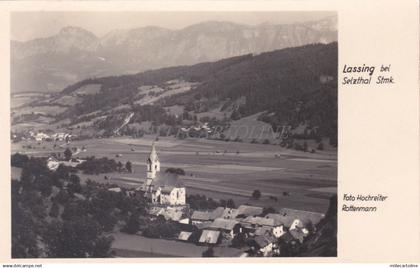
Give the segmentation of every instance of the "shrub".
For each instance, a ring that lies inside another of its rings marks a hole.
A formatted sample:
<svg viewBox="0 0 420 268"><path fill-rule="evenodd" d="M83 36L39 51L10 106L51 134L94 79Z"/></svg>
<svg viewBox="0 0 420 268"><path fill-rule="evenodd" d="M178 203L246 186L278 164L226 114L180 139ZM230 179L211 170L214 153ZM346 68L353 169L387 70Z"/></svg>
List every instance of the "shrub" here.
<svg viewBox="0 0 420 268"><path fill-rule="evenodd" d="M261 192L258 190L254 190L252 194L252 197L255 199L259 199L261 196Z"/></svg>

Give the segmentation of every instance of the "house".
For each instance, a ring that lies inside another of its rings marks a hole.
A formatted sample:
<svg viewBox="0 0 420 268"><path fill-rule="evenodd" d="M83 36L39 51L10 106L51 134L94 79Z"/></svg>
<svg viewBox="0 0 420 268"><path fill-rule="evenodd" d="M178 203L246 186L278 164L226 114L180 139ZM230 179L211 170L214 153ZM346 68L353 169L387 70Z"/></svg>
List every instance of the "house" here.
<svg viewBox="0 0 420 268"><path fill-rule="evenodd" d="M241 227L238 221L234 220L227 219L217 218L209 225L209 229L218 230L222 232L224 234L228 236L228 238L232 238L238 233L242 231Z"/></svg>
<svg viewBox="0 0 420 268"><path fill-rule="evenodd" d="M263 210L263 208L259 207L244 205L242 205L238 207L238 210L237 217L241 217L244 218L250 216L256 216L262 214Z"/></svg>
<svg viewBox="0 0 420 268"><path fill-rule="evenodd" d="M191 221L193 225L196 225L205 222L210 222L210 212L202 211L194 211L192 215L191 216Z"/></svg>
<svg viewBox="0 0 420 268"><path fill-rule="evenodd" d="M188 241L188 240L190 237L192 233L193 232L181 231L178 237L178 240L184 241Z"/></svg>
<svg viewBox="0 0 420 268"><path fill-rule="evenodd" d="M219 207L211 211L194 211L191 217L192 224L196 224L206 222L210 222L222 216L225 210L223 207Z"/></svg>
<svg viewBox="0 0 420 268"><path fill-rule="evenodd" d="M167 207L163 207L155 206L150 209L149 214L156 216L162 216L166 219L164 220L170 220L180 222L182 219L184 212L182 208L183 207L171 206Z"/></svg>
<svg viewBox="0 0 420 268"><path fill-rule="evenodd" d="M293 216L276 213L270 213L266 215L265 218L274 220L274 224L277 226L283 225L285 228L289 229L293 229L299 227L303 227L303 223L299 220L301 219L296 218Z"/></svg>
<svg viewBox="0 0 420 268"><path fill-rule="evenodd" d="M109 188L108 191L119 193L121 192L121 188L119 187L115 187L113 188Z"/></svg>
<svg viewBox="0 0 420 268"><path fill-rule="evenodd" d="M251 238L250 244L253 246L254 250L257 255L261 255L265 257L270 256L273 252L277 252L278 250L277 240L274 237L266 235L259 235L261 236L257 236L252 239Z"/></svg>
<svg viewBox="0 0 420 268"><path fill-rule="evenodd" d="M296 228L289 231L289 232L293 238L301 243L303 243L304 239L309 233L306 229L302 228L304 229L298 228Z"/></svg>
<svg viewBox="0 0 420 268"><path fill-rule="evenodd" d="M283 208L279 210L279 214L297 219L301 220L301 226L295 226L298 227L307 227L310 225L315 225L319 223L325 216L325 214L321 213L308 211L298 210L287 208Z"/></svg>
<svg viewBox="0 0 420 268"><path fill-rule="evenodd" d="M167 205L175 206L178 205L185 205L186 203L186 196L185 189L184 187L166 186L160 186L158 187L152 191L152 203L156 204Z"/></svg>
<svg viewBox="0 0 420 268"><path fill-rule="evenodd" d="M59 132L61 133L56 133L51 136L52 139L56 141L62 141L70 139L72 135L67 133Z"/></svg>
<svg viewBox="0 0 420 268"><path fill-rule="evenodd" d="M279 238L285 234L286 232L286 230L283 225L278 226L272 228L272 233L274 237Z"/></svg>
<svg viewBox="0 0 420 268"><path fill-rule="evenodd" d="M221 218L228 219L235 219L238 215L238 211L239 213L238 209L230 208L225 208L224 207L223 212L219 217Z"/></svg>
<svg viewBox="0 0 420 268"><path fill-rule="evenodd" d="M219 242L220 232L221 231L211 230L203 230L199 240L199 243L208 244L216 244Z"/></svg>
<svg viewBox="0 0 420 268"><path fill-rule="evenodd" d="M262 235L266 233L268 233L273 236L277 238L281 237L284 233L285 232L284 225L283 223L274 219L269 217L249 216L241 221L241 224L244 229L245 230L249 233L253 233L256 235Z"/></svg>
<svg viewBox="0 0 420 268"><path fill-rule="evenodd" d="M42 141L50 138L50 136L42 132L38 132L34 137L36 141Z"/></svg>
<svg viewBox="0 0 420 268"><path fill-rule="evenodd" d="M51 156L47 159L47 166L49 170L53 171L57 170L58 166L59 168L60 162L61 161L58 161L55 157Z"/></svg>

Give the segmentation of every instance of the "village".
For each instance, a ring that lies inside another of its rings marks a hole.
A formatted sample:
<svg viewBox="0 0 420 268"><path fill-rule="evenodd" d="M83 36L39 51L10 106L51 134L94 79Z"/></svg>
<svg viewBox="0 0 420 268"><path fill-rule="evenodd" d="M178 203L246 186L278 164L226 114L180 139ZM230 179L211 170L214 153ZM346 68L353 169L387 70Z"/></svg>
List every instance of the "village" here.
<svg viewBox="0 0 420 268"><path fill-rule="evenodd" d="M320 213L284 208L278 211L271 211L261 207L246 205L240 205L236 208L228 207L218 207L212 210L192 210L186 200L187 188L178 183L167 183L160 174L160 163L154 142L147 162L147 173L145 183L133 191L126 192L131 195L138 193L142 194L150 201L149 216L155 219L159 218L166 221L176 223L180 231L171 239L206 247L209 249L202 253L220 257L273 256L281 256L282 247L290 249L299 246L307 236L316 232L315 226L324 218L324 214ZM122 191L119 187L108 188L109 191ZM135 235L141 236L143 232L139 231Z"/></svg>
<svg viewBox="0 0 420 268"><path fill-rule="evenodd" d="M159 254L182 257L190 256L225 257L248 257L291 256L302 244L307 237L317 232L317 224L325 217L324 213L293 209L285 207L277 208L256 206L247 203L235 205L232 200L223 203L215 201L216 206L210 209L192 204L192 199L188 197L188 188L178 179L177 175L161 171L161 164L154 140L150 152L145 162L147 171L144 178L138 178L138 186L130 189L107 182L101 186L107 191L125 195L131 198L139 196L148 202L146 216L136 216L134 226L129 227L132 231L126 231L128 223L120 228L115 228L111 234L115 237L112 247L116 257L139 256L153 256ZM56 172L62 167L73 168L80 167L90 161L85 159L69 155L65 152L61 158L54 154L46 158L45 165L52 172ZM165 224L174 227L167 235L160 234L158 229L155 234L149 234L141 224L141 218L153 225ZM81 193L73 193L76 199L83 200L87 198ZM175 243L176 252L171 253L167 243ZM148 243L159 243L163 245L148 249ZM66 181L64 187L72 187ZM122 167L123 172L128 172L126 168ZM78 150L67 150L66 151L78 152ZM209 198L203 197L205 203ZM262 193L253 193L259 195Z"/></svg>

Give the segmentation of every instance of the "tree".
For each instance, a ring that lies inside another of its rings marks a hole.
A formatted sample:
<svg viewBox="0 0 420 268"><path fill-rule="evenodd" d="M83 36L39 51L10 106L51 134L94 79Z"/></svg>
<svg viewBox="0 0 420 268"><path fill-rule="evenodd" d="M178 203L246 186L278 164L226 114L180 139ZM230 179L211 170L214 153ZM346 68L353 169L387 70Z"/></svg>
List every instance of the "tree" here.
<svg viewBox="0 0 420 268"><path fill-rule="evenodd" d="M11 156L11 166L17 167L21 167L21 168L29 161L29 157L27 155L23 154L16 153Z"/></svg>
<svg viewBox="0 0 420 268"><path fill-rule="evenodd" d="M58 217L59 213L59 207L58 203L54 202L51 207L49 214L50 217L54 217L54 218Z"/></svg>
<svg viewBox="0 0 420 268"><path fill-rule="evenodd" d="M64 150L64 156L66 161L69 161L71 159L72 155L72 153L70 149L69 148L66 148L65 152Z"/></svg>
<svg viewBox="0 0 420 268"><path fill-rule="evenodd" d="M274 208L273 207L269 207L267 208L263 208L263 211L261 216L266 216L267 214L274 213L276 212Z"/></svg>
<svg viewBox="0 0 420 268"><path fill-rule="evenodd" d="M231 241L231 246L236 248L240 248L246 246L246 237L244 233L238 233Z"/></svg>
<svg viewBox="0 0 420 268"><path fill-rule="evenodd" d="M233 200L234 199L228 199L226 205L226 207L231 208L235 208L235 204Z"/></svg>
<svg viewBox="0 0 420 268"><path fill-rule="evenodd" d="M165 172L166 173L170 173L183 176L185 175L185 171L181 168L176 168L170 167L166 169Z"/></svg>
<svg viewBox="0 0 420 268"><path fill-rule="evenodd" d="M261 192L258 190L254 190L252 194L252 197L255 199L259 199L261 196Z"/></svg>
<svg viewBox="0 0 420 268"><path fill-rule="evenodd" d="M132 163L129 161L127 161L125 167L129 173L132 173Z"/></svg>
<svg viewBox="0 0 420 268"><path fill-rule="evenodd" d="M321 150L320 151L324 150L324 144L321 142L320 142L317 147L317 150Z"/></svg>
<svg viewBox="0 0 420 268"><path fill-rule="evenodd" d="M127 233L130 234L134 234L138 232L139 230L140 225L139 216L135 214L134 214L132 215L131 215L126 224L122 230L122 231Z"/></svg>
<svg viewBox="0 0 420 268"><path fill-rule="evenodd" d="M46 246L46 252L48 257L61 258L82 258L98 256L105 257L110 257L111 251L110 252L111 242L101 235L101 228L95 221L87 216L82 216L82 217L69 220L63 222L59 221L53 221L47 228L43 239Z"/></svg>
<svg viewBox="0 0 420 268"><path fill-rule="evenodd" d="M120 173L123 166L123 164L119 161L118 161L117 165L117 169Z"/></svg>

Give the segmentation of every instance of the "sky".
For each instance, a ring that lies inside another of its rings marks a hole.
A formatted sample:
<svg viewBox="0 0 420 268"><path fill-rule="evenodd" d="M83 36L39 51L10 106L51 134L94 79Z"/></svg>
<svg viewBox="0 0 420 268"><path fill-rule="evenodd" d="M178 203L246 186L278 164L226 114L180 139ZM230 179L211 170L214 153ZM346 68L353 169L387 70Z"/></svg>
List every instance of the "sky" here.
<svg viewBox="0 0 420 268"><path fill-rule="evenodd" d="M287 12L15 12L11 14L11 36L12 40L25 41L37 38L47 37L58 33L60 29L66 26L77 26L85 29L100 37L112 30L117 29L127 29L148 26L157 26L172 29L180 29L190 25L206 21L229 21L242 24L255 25L263 23L282 24L300 23L300 22L317 20L334 15L336 13L319 11L315 12Z"/></svg>

